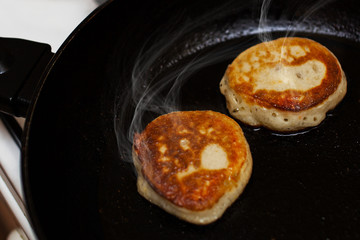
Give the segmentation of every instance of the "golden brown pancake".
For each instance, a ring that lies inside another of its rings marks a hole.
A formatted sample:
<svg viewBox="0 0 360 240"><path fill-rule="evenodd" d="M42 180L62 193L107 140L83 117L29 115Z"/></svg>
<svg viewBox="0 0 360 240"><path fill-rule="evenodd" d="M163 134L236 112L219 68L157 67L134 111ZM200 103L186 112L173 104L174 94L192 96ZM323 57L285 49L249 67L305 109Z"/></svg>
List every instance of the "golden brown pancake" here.
<svg viewBox="0 0 360 240"><path fill-rule="evenodd" d="M185 111L181 112L175 112L160 116L150 123L141 134L134 134L133 159L138 175L138 180L137 184L139 193L151 202L159 206L168 212L186 221L197 224L207 224L219 218L223 213L238 197L245 187L250 177L252 168L252 158L248 144L239 125L232 119L223 114L211 111Z"/></svg>
<svg viewBox="0 0 360 240"><path fill-rule="evenodd" d="M346 78L339 62L332 52L322 45L310 39L293 37L291 38L281 38L268 42L261 43L250 48L241 53L228 67L225 74L220 83L220 90L226 97L228 109L231 115L245 123L254 126L263 126L276 131L294 131L317 125L325 118L326 112L332 109L342 100L346 93Z"/></svg>

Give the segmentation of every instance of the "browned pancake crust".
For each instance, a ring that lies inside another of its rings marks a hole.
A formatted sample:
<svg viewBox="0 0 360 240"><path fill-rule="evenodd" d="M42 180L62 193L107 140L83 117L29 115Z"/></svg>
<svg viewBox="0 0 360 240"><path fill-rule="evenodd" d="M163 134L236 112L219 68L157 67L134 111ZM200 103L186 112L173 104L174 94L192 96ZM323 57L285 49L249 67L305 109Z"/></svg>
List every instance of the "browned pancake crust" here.
<svg viewBox="0 0 360 240"><path fill-rule="evenodd" d="M283 52L284 56L281 60L282 66L299 66L310 60L317 60L322 62L327 68L326 75L322 80L320 85L305 91L291 89L282 91L268 90L261 89L254 92L254 87L253 83L257 80L252 78L254 71L258 71L267 66L274 68L278 63L274 62L270 63L260 61L260 67L251 69L248 74L242 72L241 74L245 74L250 80L246 81L242 79L238 79L239 74L236 65L240 64L239 57L229 66L226 73L229 79L229 85L236 93L240 95L249 103L254 103L260 106L268 108L274 108L286 111L290 111L297 112L308 109L324 102L329 96L335 92L339 85L342 78L342 71L338 61L334 55L325 47L318 43L312 40L304 38L280 38L271 42L270 47L267 42L257 45L257 55L261 51L265 51L267 55L263 56L256 55L260 58L269 58L271 49L280 49L284 46L287 51ZM308 48L311 52L302 57L295 57L293 62L286 61L286 57L292 55L287 47L293 45ZM251 55L245 52L241 56L242 59L247 59L249 63Z"/></svg>
<svg viewBox="0 0 360 240"><path fill-rule="evenodd" d="M247 157L246 141L240 128L235 121L225 115L210 111L189 111L185 112L175 112L161 116L149 124L141 134L135 134L134 141L134 150L138 157L142 167L142 174L155 191L162 196L176 205L190 210L199 211L211 208L223 195L227 191L235 186L240 176L240 171ZM194 172L181 178L177 178L177 173L185 171L189 165L193 165L196 169L200 167L201 161L201 152L208 144L217 144L222 147L227 154L228 162L228 167L223 169L210 170L201 168ZM180 145L180 139L187 139L187 148L185 151ZM159 151L162 145L167 147L165 152ZM209 128L212 132L204 134ZM168 158L168 162L163 160Z"/></svg>

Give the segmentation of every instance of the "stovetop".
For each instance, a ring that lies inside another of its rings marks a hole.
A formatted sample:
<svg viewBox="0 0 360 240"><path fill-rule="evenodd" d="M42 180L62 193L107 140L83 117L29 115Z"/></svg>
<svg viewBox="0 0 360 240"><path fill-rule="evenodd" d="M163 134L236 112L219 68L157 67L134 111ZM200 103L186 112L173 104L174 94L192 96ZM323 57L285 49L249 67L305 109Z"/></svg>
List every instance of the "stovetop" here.
<svg viewBox="0 0 360 240"><path fill-rule="evenodd" d="M59 49L61 45L81 21L93 11L98 6L106 0L2 0L0 3L0 37L18 38L30 40L49 44L54 53ZM8 131L3 122L0 119L0 238L5 234L7 240L24 239L36 239L34 232L28 220L25 204L23 200L23 193L21 179L21 157L20 149L16 142ZM26 119L24 118L17 118L16 120L22 128Z"/></svg>

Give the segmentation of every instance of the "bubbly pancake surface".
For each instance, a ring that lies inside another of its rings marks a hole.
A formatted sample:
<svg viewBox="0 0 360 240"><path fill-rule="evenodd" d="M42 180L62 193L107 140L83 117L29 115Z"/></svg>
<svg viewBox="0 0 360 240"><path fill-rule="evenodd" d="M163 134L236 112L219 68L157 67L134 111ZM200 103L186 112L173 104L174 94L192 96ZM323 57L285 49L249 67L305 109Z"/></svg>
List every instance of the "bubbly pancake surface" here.
<svg viewBox="0 0 360 240"><path fill-rule="evenodd" d="M227 191L231 191L238 187L246 184L250 176L252 161L248 145L241 129L235 121L225 115L211 111L187 111L185 112L175 112L160 116L149 124L141 134L136 134L134 138L134 149L141 166L141 173L156 193L177 206L195 212L211 209ZM246 166L247 173L241 176ZM244 183L238 183L242 176Z"/></svg>

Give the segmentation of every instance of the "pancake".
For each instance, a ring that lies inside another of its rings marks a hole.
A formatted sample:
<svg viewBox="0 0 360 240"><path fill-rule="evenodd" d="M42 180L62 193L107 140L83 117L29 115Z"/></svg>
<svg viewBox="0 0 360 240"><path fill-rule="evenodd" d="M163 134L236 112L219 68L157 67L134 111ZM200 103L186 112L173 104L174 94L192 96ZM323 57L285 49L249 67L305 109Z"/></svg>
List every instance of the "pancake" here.
<svg viewBox="0 0 360 240"><path fill-rule="evenodd" d="M282 132L295 131L315 126L323 121L328 111L334 108L342 100L346 93L347 83L345 75L338 60L330 50L315 41L305 38L291 37L293 38L281 38L268 42L263 42L244 51L229 65L220 83L220 91L226 97L227 107L232 116L250 126L263 126L272 130Z"/></svg>
<svg viewBox="0 0 360 240"><path fill-rule="evenodd" d="M223 114L211 111L184 111L166 114L159 117L149 123L141 134L137 133L134 135L133 154L134 164L138 175L137 184L138 192L149 201L157 205L166 211L188 222L201 225L210 223L221 217L224 212L238 197L243 191L250 178L252 167L252 159L249 146L239 125L231 118Z"/></svg>

